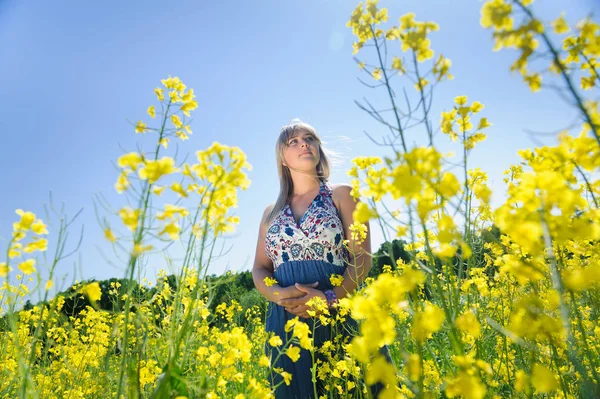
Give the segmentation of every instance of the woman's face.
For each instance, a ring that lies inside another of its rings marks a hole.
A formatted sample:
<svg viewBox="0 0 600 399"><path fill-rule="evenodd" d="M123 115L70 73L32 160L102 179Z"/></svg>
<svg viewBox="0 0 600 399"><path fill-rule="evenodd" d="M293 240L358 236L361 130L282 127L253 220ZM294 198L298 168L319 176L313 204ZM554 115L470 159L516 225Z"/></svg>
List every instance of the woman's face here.
<svg viewBox="0 0 600 399"><path fill-rule="evenodd" d="M313 171L320 160L319 145L313 135L306 131L300 130L295 133L288 141L284 147L283 151L284 159L284 164L293 169L307 171Z"/></svg>

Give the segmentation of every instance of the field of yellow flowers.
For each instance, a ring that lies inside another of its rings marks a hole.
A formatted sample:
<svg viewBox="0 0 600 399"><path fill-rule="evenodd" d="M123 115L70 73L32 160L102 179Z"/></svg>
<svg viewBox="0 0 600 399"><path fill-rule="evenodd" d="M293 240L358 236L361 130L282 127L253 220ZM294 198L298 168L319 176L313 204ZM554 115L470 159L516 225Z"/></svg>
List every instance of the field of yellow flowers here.
<svg viewBox="0 0 600 399"><path fill-rule="evenodd" d="M359 330L350 342L335 340L315 350L307 324L295 320L286 326L287 337L267 336L259 307L247 309L240 319L241 306L235 301L219 304L214 312L209 311L213 288L206 280L207 263L217 238L234 229L239 220L228 213L237 203L237 192L250 187L246 172L252 169L241 149L216 143L196 153L196 163L181 163L169 155L169 142L186 140L192 133L188 118L197 106L194 92L176 77L165 78L154 92L158 103L147 108L149 120L136 122L135 131L143 141L138 150L124 154L116 161L120 170L115 187L129 205L102 219L105 236L127 262L127 280L133 281L146 254L176 240L187 248L175 286L161 275L151 297L116 282L104 293L98 283L78 284L68 292L27 310L20 309L37 268L48 267L51 277L44 290L51 289L54 269L63 254L69 220L61 219L55 253L48 264L38 265L38 255L47 251L49 232L43 220L33 213L17 209L12 238L0 266L0 303L3 313L0 335L0 396L8 398L273 398L268 376L276 372L289 384L291 374L272 367L264 349L267 340L278 355L297 359L301 349L320 354L313 376L325 383L328 397L369 398L368 384L387 384L380 398L587 398L600 397L600 296L600 109L597 101L600 85L600 26L588 17L572 27L561 17L547 23L536 18L529 0L489 0L481 8L481 27L491 30L496 49L513 48L518 55L511 68L533 91L559 86L581 121L576 129L560 133L558 145L520 151L521 163L506 166L507 199L492 210L486 172L469 167L469 156L492 123L482 115L484 105L459 94L440 116L430 115L429 104L435 86L451 78L451 60L433 52L429 35L439 27L433 22L417 21L412 13L400 16L397 25L389 24L387 11L372 0L357 5L348 23L357 39L353 46L359 68L390 103L393 116L388 120L374 109L365 109L393 133L388 156L355 158L350 171L354 196L362 200L354 213L353 240L365 239L365 222L381 226L388 239L406 239L410 260L395 259L376 279L369 279L361 290L341 300L337 312L312 313L322 324L333 324L350 315L359 321ZM461 173L451 173L447 157L436 149L434 135L439 130L453 139L461 156ZM421 99L409 115L401 111L393 87L403 80L411 82ZM419 121L429 145L411 147L405 137L408 118ZM80 299L90 304L76 316L65 316L64 302ZM100 309L96 302L109 293L114 299L113 311ZM493 228L499 232L494 242L482 241L482 233ZM378 351L385 344L391 349L392 364ZM382 203L385 196L402 205L391 210ZM402 52L388 58L396 47Z"/></svg>

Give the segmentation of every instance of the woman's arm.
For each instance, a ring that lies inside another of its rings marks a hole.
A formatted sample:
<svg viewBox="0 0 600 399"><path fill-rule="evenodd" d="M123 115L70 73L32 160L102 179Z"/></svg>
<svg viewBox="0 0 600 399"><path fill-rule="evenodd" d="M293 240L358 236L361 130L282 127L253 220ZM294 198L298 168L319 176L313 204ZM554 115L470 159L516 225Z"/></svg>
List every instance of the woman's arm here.
<svg viewBox="0 0 600 399"><path fill-rule="evenodd" d="M352 240L352 235L350 230L350 226L353 222L353 213L358 203L350 194L352 187L345 184L340 184L333 189L333 199L338 211L343 226L345 238L349 241L348 247L350 252L347 267L344 273L342 285L333 288L333 290L337 298L342 298L353 292L364 280L368 274L372 266L370 231L370 227L369 223L364 223L367 227L366 239L361 243L356 240Z"/></svg>

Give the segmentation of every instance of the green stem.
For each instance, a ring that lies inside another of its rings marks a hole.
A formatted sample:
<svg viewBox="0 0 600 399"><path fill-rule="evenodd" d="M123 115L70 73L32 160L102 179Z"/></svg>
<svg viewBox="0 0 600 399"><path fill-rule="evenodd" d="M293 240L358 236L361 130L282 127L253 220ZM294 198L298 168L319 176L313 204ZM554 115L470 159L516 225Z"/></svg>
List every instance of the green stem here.
<svg viewBox="0 0 600 399"><path fill-rule="evenodd" d="M585 175L583 171L577 163L573 160L572 162L583 178L586 185L587 189L591 196L593 201L596 208L600 207L600 206L594 194L594 191L589 181Z"/></svg>
<svg viewBox="0 0 600 399"><path fill-rule="evenodd" d="M600 135L598 131L598 126L593 121L588 111L584 105L581 97L575 88L561 60L557 51L554 47L546 33L542 32L540 36L552 54L554 62L559 68L562 76L577 105L577 107L583 115L599 145L600 145ZM530 10L519 0L513 0L527 15L531 20L535 20L535 18Z"/></svg>
<svg viewBox="0 0 600 399"><path fill-rule="evenodd" d="M559 309L562 323L567 339L567 355L569 360L580 374L583 382L580 388L580 393L585 397L593 392L591 384L587 372L579 360L576 348L576 344L570 326L570 314L564 298L565 292L561 277L559 271L557 262L552 245L552 240L547 222L544 216L543 203L540 212L540 219L542 227L546 250L546 254L548 259L551 273L551 278L554 288L559 293Z"/></svg>
<svg viewBox="0 0 600 399"><path fill-rule="evenodd" d="M398 128L398 132L400 136L403 149L405 153L408 152L400 119L391 89L390 83L382 57L381 50L372 25L370 25L371 32L374 40L381 69L384 77L384 81L387 88L388 95L391 103Z"/></svg>
<svg viewBox="0 0 600 399"><path fill-rule="evenodd" d="M122 358L118 378L118 384L116 397L119 398L123 389L123 380L125 372L125 365L128 359L129 332L128 327L130 312L131 296L133 292L133 278L135 274L135 267L139 256L135 251L136 246L141 243L145 229L144 229L151 191L152 183L146 179L140 199L140 219L138 223L138 227L135 233L133 242L134 246L134 251L130 257L127 269L128 274L127 279L128 281L127 294L124 307L124 323L123 351L121 354ZM163 137L168 114L173 99L170 99L167 105L154 154L153 160L157 160L161 146L161 141ZM119 306L122 299L119 298Z"/></svg>
<svg viewBox="0 0 600 399"><path fill-rule="evenodd" d="M429 146L433 148L433 133L430 125L427 107L425 99L424 88L419 71L418 64L416 56L414 49L412 52L413 64L415 69L415 73L417 78L417 82L421 99L420 101L422 105L423 113L423 121L426 127L429 139Z"/></svg>
<svg viewBox="0 0 600 399"><path fill-rule="evenodd" d="M580 51L579 53L586 61L588 65L588 66L595 76L598 81L600 82L600 75L593 64L592 64L590 60L583 52L584 51Z"/></svg>

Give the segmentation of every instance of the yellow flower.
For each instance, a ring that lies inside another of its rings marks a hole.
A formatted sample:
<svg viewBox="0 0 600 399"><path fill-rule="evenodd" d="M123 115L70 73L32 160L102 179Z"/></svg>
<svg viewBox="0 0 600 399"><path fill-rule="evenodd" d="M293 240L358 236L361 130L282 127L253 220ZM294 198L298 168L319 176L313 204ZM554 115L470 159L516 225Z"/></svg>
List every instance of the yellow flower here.
<svg viewBox="0 0 600 399"><path fill-rule="evenodd" d="M466 104L467 100L467 96L466 96L462 95L464 96L459 96L455 97L454 101L457 105L462 106Z"/></svg>
<svg viewBox="0 0 600 399"><path fill-rule="evenodd" d="M6 277L11 269L5 262L0 262L0 277Z"/></svg>
<svg viewBox="0 0 600 399"><path fill-rule="evenodd" d="M156 218L160 220L173 219L173 220L180 217L184 217L189 215L189 211L184 207L177 206L169 204L164 204L165 210L164 212L157 213Z"/></svg>
<svg viewBox="0 0 600 399"><path fill-rule="evenodd" d="M460 184L458 180L454 174L450 172L445 172L443 175L438 187L439 191L444 197L446 200L458 193L460 189Z"/></svg>
<svg viewBox="0 0 600 399"><path fill-rule="evenodd" d="M12 233L14 242L17 242L21 240L26 237L26 233L20 230L14 231L14 229Z"/></svg>
<svg viewBox="0 0 600 399"><path fill-rule="evenodd" d="M523 76L523 77L525 81L529 86L532 91L532 92L536 92L540 90L541 88L542 78L540 74L539 73L536 73L528 75Z"/></svg>
<svg viewBox="0 0 600 399"><path fill-rule="evenodd" d="M124 207L119 211L119 215L124 223L131 231L135 231L137 229L138 225L140 210L138 209L134 210L128 207Z"/></svg>
<svg viewBox="0 0 600 399"><path fill-rule="evenodd" d="M161 235L168 234L171 240L177 240L179 237L180 227L177 223L173 222L166 224L163 228L159 233L159 235Z"/></svg>
<svg viewBox="0 0 600 399"><path fill-rule="evenodd" d="M163 89L159 88L155 88L154 91L157 96L157 97L159 101L163 101L164 99L164 93Z"/></svg>
<svg viewBox="0 0 600 399"><path fill-rule="evenodd" d="M185 93L182 97L182 101L185 103L191 102L196 97L194 93L194 89L189 89L187 93Z"/></svg>
<svg viewBox="0 0 600 399"><path fill-rule="evenodd" d="M342 275L332 274L330 277L330 282L334 287L339 286L341 286L344 280L343 276Z"/></svg>
<svg viewBox="0 0 600 399"><path fill-rule="evenodd" d="M296 317L287 321L284 327L284 329L286 333L292 331L292 330L297 323L298 321L298 317Z"/></svg>
<svg viewBox="0 0 600 399"><path fill-rule="evenodd" d="M354 222L359 223L366 223L372 218L378 215L373 211L363 202L359 202L356 206L354 211L352 215Z"/></svg>
<svg viewBox="0 0 600 399"><path fill-rule="evenodd" d="M283 378L284 379L284 383L289 386L291 382L292 378L292 375L288 372L281 372L280 374Z"/></svg>
<svg viewBox="0 0 600 399"><path fill-rule="evenodd" d="M189 117L190 115L189 111L196 109L198 105L196 101L195 100L187 101L186 103L185 97L185 95L182 99L184 102L180 109L185 115Z"/></svg>
<svg viewBox="0 0 600 399"><path fill-rule="evenodd" d="M21 255L21 253L20 249L22 248L22 244L20 243L14 243L9 249L8 254L9 258L13 258L17 257Z"/></svg>
<svg viewBox="0 0 600 399"><path fill-rule="evenodd" d="M416 340L423 342L429 337L431 333L438 331L441 327L445 319L445 314L439 307L428 302L423 311L416 314L413 319L413 323L411 333Z"/></svg>
<svg viewBox="0 0 600 399"><path fill-rule="evenodd" d="M322 298L315 296L308 300L305 305L309 307L309 310L307 310L307 314L313 317L317 315L317 311L323 314L329 315L329 313L326 301ZM295 331L300 327L300 323L295 326Z"/></svg>
<svg viewBox="0 0 600 399"><path fill-rule="evenodd" d="M166 187L160 186L155 185L155 186L152 187L152 191L155 195L159 196L161 195L165 188Z"/></svg>
<svg viewBox="0 0 600 399"><path fill-rule="evenodd" d="M287 350L286 353L289 358L293 361L291 362L295 362L299 359L300 355L300 348L296 346L292 345L290 345Z"/></svg>
<svg viewBox="0 0 600 399"><path fill-rule="evenodd" d="M421 366L421 362L420 358L418 354L410 354L406 367L407 373L409 377L412 381L418 381L422 372Z"/></svg>
<svg viewBox="0 0 600 399"><path fill-rule="evenodd" d="M481 11L481 18L480 23L485 28L489 28L493 25L497 29L505 29L509 30L512 29L513 21L511 17L512 11L512 6L503 0L493 0L485 3Z"/></svg>
<svg viewBox="0 0 600 399"><path fill-rule="evenodd" d="M559 34L563 34L569 32L570 29L564 17L564 12L560 17L553 21L552 25L555 32L555 33Z"/></svg>
<svg viewBox="0 0 600 399"><path fill-rule="evenodd" d="M388 362L384 356L378 355L369 366L366 371L366 376L365 380L368 385L373 385L378 382L382 382L384 384L394 384L396 380L396 371L393 365Z"/></svg>
<svg viewBox="0 0 600 399"><path fill-rule="evenodd" d="M376 80L380 80L382 76L382 73L380 69L379 68L375 68L372 73L372 77Z"/></svg>
<svg viewBox="0 0 600 399"><path fill-rule="evenodd" d="M600 267L597 265L593 265L585 268L574 268L563 272L563 280L566 288L576 292L587 289L600 282Z"/></svg>
<svg viewBox="0 0 600 399"><path fill-rule="evenodd" d="M116 238L110 228L106 228L104 231L105 238L109 241L111 242L115 242L116 240Z"/></svg>
<svg viewBox="0 0 600 399"><path fill-rule="evenodd" d="M553 371L543 365L535 363L533 367L531 375L531 381L533 386L541 393L550 393L558 387L558 382L555 376Z"/></svg>
<svg viewBox="0 0 600 399"><path fill-rule="evenodd" d="M176 136L182 140L183 141L184 141L190 138L188 136L184 131L178 131L180 130L176 131Z"/></svg>
<svg viewBox="0 0 600 399"><path fill-rule="evenodd" d="M135 152L130 152L119 157L117 162L118 166L122 168L126 168L126 167L130 168L134 171L136 171L139 165L143 162L143 158L139 153Z"/></svg>
<svg viewBox="0 0 600 399"><path fill-rule="evenodd" d="M162 79L161 82L166 88L170 89L174 89L178 91L181 91L185 90L186 86L181 81L178 77L173 77L169 76L167 79Z"/></svg>
<svg viewBox="0 0 600 399"><path fill-rule="evenodd" d="M491 126L491 123L488 122L487 118L483 117L482 119L481 117L479 124L477 128L477 130L480 130Z"/></svg>
<svg viewBox="0 0 600 399"><path fill-rule="evenodd" d="M472 103L470 109L473 113L477 113L481 111L484 107L485 106L481 103L477 101L476 101Z"/></svg>
<svg viewBox="0 0 600 399"><path fill-rule="evenodd" d="M274 347L277 347L282 345L283 343L280 337L276 335L273 335L269 340L269 344Z"/></svg>
<svg viewBox="0 0 600 399"><path fill-rule="evenodd" d="M474 134L469 136L464 142L465 149L469 150L474 148L475 144L482 141L486 139L487 135L481 132L477 132Z"/></svg>
<svg viewBox="0 0 600 399"><path fill-rule="evenodd" d="M137 256L145 252L152 250L153 246L151 245L135 244L132 253L134 254L133 255Z"/></svg>
<svg viewBox="0 0 600 399"><path fill-rule="evenodd" d="M47 250L47 246L48 242L46 239L38 238L36 236L36 238L24 247L23 250L26 253L30 253L35 251L39 251L42 252Z"/></svg>
<svg viewBox="0 0 600 399"><path fill-rule="evenodd" d="M452 398L459 396L466 399L482 399L485 397L487 390L486 386L484 385L476 375L471 375L464 371L460 371L456 378L447 382L446 395L447 397Z"/></svg>
<svg viewBox="0 0 600 399"><path fill-rule="evenodd" d="M30 275L36 271L35 264L36 263L35 259L29 259L23 262L22 262L18 265L18 269L26 275Z"/></svg>
<svg viewBox="0 0 600 399"><path fill-rule="evenodd" d="M90 301L93 302L100 300L102 294L100 286L98 282L93 282L84 286L81 290L82 293L87 296Z"/></svg>
<svg viewBox="0 0 600 399"><path fill-rule="evenodd" d="M147 112L150 117L155 118L156 114L154 105L152 105L148 107Z"/></svg>
<svg viewBox="0 0 600 399"><path fill-rule="evenodd" d="M351 160L351 162L362 170L364 170L371 166L379 164L383 162L381 158L376 156L370 157L364 157L360 156L362 157L356 157Z"/></svg>
<svg viewBox="0 0 600 399"><path fill-rule="evenodd" d="M401 59L397 57L393 57L392 66L392 68L400 72L405 73L406 71L404 67Z"/></svg>
<svg viewBox="0 0 600 399"><path fill-rule="evenodd" d="M171 115L171 120L175 127L179 129L180 128L184 125L183 124L179 117L176 115Z"/></svg>
<svg viewBox="0 0 600 399"><path fill-rule="evenodd" d="M529 383L529 376L525 371L521 370L517 370L515 377L515 381L514 385L517 392L522 392L528 389Z"/></svg>
<svg viewBox="0 0 600 399"><path fill-rule="evenodd" d="M580 85L583 90L588 90L593 88L595 84L596 78L596 77L597 76L593 75L588 77L582 76Z"/></svg>
<svg viewBox="0 0 600 399"><path fill-rule="evenodd" d="M459 328L463 331L471 335L475 338L479 337L481 332L481 328L480 324L475 315L471 311L467 311L461 315L456 319L456 323Z"/></svg>
<svg viewBox="0 0 600 399"><path fill-rule="evenodd" d="M53 286L53 282L50 278L46 283L45 288L46 291L50 290Z"/></svg>
<svg viewBox="0 0 600 399"><path fill-rule="evenodd" d="M259 365L263 366L264 367L270 367L270 360L267 356L263 355L262 354L259 360Z"/></svg>
<svg viewBox="0 0 600 399"><path fill-rule="evenodd" d="M137 122L135 129L136 134L139 133L146 133L144 132L148 130L147 128L147 125L142 122L141 120Z"/></svg>
<svg viewBox="0 0 600 399"><path fill-rule="evenodd" d="M123 173L120 173L114 187L119 194L123 193L130 185L130 183L125 172L121 172Z"/></svg>
<svg viewBox="0 0 600 399"><path fill-rule="evenodd" d="M366 225L361 223L353 222L350 226L351 236L352 240L356 241L357 243L361 243L366 239L367 235L367 230L368 230Z"/></svg>
<svg viewBox="0 0 600 399"><path fill-rule="evenodd" d="M154 183L159 180L162 176L176 172L180 169L174 167L175 162L173 158L169 157L164 157L158 160L154 160L146 161L143 167L138 172L139 177L143 180L147 180L151 183Z"/></svg>
<svg viewBox="0 0 600 399"><path fill-rule="evenodd" d="M171 186L171 190L178 194L182 197L188 197L188 193L184 190L180 183L173 183Z"/></svg>
<svg viewBox="0 0 600 399"><path fill-rule="evenodd" d="M21 218L19 222L17 222L13 223L13 229L15 230L19 230L26 231L30 229L35 220L35 216L36 215L31 212L26 212L21 209L17 209L16 212Z"/></svg>
<svg viewBox="0 0 600 399"><path fill-rule="evenodd" d="M441 81L444 77L449 80L453 80L454 76L449 73L449 69L452 63L450 59L445 58L440 54L433 68L433 72L436 77L437 81Z"/></svg>
<svg viewBox="0 0 600 399"><path fill-rule="evenodd" d="M276 279L269 277L265 277L264 280L263 280L266 286L269 287L273 286L273 285L278 283Z"/></svg>
<svg viewBox="0 0 600 399"><path fill-rule="evenodd" d="M427 79L421 78L419 80L414 86L418 91L423 90L429 83L429 81Z"/></svg>
<svg viewBox="0 0 600 399"><path fill-rule="evenodd" d="M308 350L312 350L312 341L310 337L311 332L307 323L301 322L295 322L294 325L293 337L298 338L300 346L304 349ZM298 320L298 317L292 320ZM320 297L319 299L323 300ZM286 326L287 329L287 323Z"/></svg>
<svg viewBox="0 0 600 399"><path fill-rule="evenodd" d="M36 234L40 235L44 234L48 234L48 230L47 230L46 226L41 219L37 219L31 226L31 230Z"/></svg>

